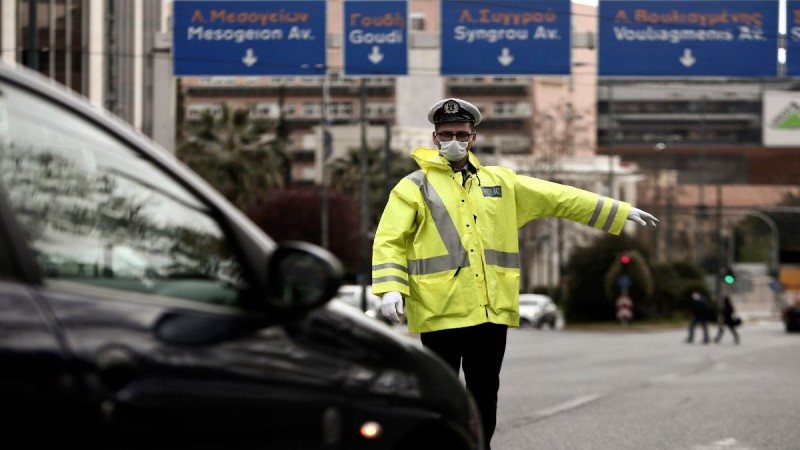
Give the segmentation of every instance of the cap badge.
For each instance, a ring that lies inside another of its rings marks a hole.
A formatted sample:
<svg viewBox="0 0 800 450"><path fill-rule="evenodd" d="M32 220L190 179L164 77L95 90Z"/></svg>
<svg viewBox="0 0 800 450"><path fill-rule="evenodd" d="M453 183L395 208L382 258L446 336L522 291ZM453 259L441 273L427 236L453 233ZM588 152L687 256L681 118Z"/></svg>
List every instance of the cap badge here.
<svg viewBox="0 0 800 450"><path fill-rule="evenodd" d="M450 114L454 114L458 112L459 111L459 107L458 103L452 100L451 100L447 102L446 102L443 107L445 113Z"/></svg>

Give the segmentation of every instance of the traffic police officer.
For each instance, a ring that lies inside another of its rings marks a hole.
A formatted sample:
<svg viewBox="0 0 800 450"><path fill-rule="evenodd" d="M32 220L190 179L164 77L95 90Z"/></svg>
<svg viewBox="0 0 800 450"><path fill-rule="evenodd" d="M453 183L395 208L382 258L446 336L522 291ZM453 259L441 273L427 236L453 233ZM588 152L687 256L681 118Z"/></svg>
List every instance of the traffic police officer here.
<svg viewBox="0 0 800 450"><path fill-rule="evenodd" d="M434 126L432 139L437 148L416 148L411 154L421 169L401 180L393 189L376 231L373 250L372 287L375 294L382 295L382 313L396 323L405 308L410 333L420 333L422 345L438 354L457 374L462 366L467 387L475 399L481 416L487 450L495 428L499 377L505 351L507 328L519 326L519 303L520 267L518 228L535 219L553 217L568 219L613 234L621 233L626 219L655 226L657 218L624 202L573 187L517 174L510 169L494 166L482 166L470 149L477 140L476 126L483 120L480 111L472 103L456 98L448 98L435 103L429 110L428 119Z"/></svg>

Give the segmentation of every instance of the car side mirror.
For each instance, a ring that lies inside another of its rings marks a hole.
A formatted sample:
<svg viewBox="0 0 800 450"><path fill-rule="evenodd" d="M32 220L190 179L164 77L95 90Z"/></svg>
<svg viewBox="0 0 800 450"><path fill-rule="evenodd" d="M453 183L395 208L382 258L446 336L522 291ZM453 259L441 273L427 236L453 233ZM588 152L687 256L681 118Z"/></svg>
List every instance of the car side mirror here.
<svg viewBox="0 0 800 450"><path fill-rule="evenodd" d="M268 308L281 313L293 314L306 312L327 302L335 295L342 281L343 275L343 268L338 259L331 253L323 248L313 244L296 241L280 242L269 261L267 270L268 280L268 287L267 304Z"/></svg>

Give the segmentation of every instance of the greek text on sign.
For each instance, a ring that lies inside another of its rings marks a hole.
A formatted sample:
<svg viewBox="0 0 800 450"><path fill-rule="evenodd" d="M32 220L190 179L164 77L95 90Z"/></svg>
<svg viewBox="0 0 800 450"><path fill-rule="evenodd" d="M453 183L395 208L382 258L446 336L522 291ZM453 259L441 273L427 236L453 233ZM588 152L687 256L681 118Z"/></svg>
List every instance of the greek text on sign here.
<svg viewBox="0 0 800 450"><path fill-rule="evenodd" d="M173 15L174 66L176 75L323 75L319 68L326 64L326 39L325 0L284 1L274 0L251 1L233 0L223 1L175 0Z"/></svg>
<svg viewBox="0 0 800 450"><path fill-rule="evenodd" d="M344 5L344 49L345 75L405 75L407 71L407 1L389 0L345 0Z"/></svg>
<svg viewBox="0 0 800 450"><path fill-rule="evenodd" d="M614 35L619 40L637 40L664 41L675 44L694 41L731 41L735 39L744 40L765 40L762 17L761 13L729 13L725 8L716 13L685 13L675 10L666 13L652 12L646 9L635 9L633 18L629 18L625 10L620 8L615 17ZM632 22L638 24L648 24L647 28L630 28L625 25ZM728 25L732 28L720 29L705 29L720 25ZM653 26L670 26L673 28L657 28Z"/></svg>
<svg viewBox="0 0 800 450"><path fill-rule="evenodd" d="M556 14L551 8L544 12L507 13L503 12L494 12L488 7L479 10L475 16L469 9L463 10L459 18L458 22L470 25L457 25L452 32L455 40L469 43L477 41L485 41L493 43L505 40L556 40L561 39L558 29L543 25L553 23L558 19ZM538 24L533 30L527 27L531 24ZM492 25L503 25L503 28L491 28ZM519 28L507 28L512 25Z"/></svg>
<svg viewBox="0 0 800 450"><path fill-rule="evenodd" d="M299 39L306 40L315 39L312 29L293 26L286 32L281 28L239 29L224 25L253 24L266 26L272 23L303 23L308 21L308 13L302 13L289 14L283 11L268 14L255 12L229 13L225 9L217 10L212 9L207 19L201 10L196 10L192 17L191 24L187 30L187 39L191 41L192 39L214 41L226 40L238 43L256 40L282 40L285 36L286 40Z"/></svg>
<svg viewBox="0 0 800 450"><path fill-rule="evenodd" d="M389 43L398 44L404 42L402 30L396 29L384 32L366 32L362 29L353 29L348 35L349 41L354 44L378 44ZM387 14L382 17L366 17L360 13L353 13L349 19L353 26L380 28L385 27L389 28L394 27L405 28L405 18L398 14Z"/></svg>
<svg viewBox="0 0 800 450"><path fill-rule="evenodd" d="M497 1L475 0L441 0L442 35L441 75L561 75L570 73L571 30L571 3L567 0L511 0Z"/></svg>
<svg viewBox="0 0 800 450"><path fill-rule="evenodd" d="M777 72L777 42L778 0L699 0L678 2L662 0L604 0L599 3L599 75L712 76L775 76Z"/></svg>

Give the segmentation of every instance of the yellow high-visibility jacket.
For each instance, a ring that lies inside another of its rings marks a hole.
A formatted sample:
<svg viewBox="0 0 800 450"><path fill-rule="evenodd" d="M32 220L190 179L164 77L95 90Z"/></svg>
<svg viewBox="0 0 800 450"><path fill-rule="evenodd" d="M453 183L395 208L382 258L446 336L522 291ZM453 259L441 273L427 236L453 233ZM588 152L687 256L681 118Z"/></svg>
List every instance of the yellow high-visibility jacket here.
<svg viewBox="0 0 800 450"><path fill-rule="evenodd" d="M415 333L471 326L489 322L517 327L519 323L519 298L520 266L518 228L536 218L560 217L615 234L620 234L629 212L630 204L577 188L517 174L510 169L493 166L482 167L473 153L469 153L470 163L478 170L462 183L462 173L453 171L448 162L436 149L418 148L411 153L421 169L405 177L393 189L377 229L373 245L372 290L378 296L390 291L400 292L404 298L409 331Z"/></svg>

